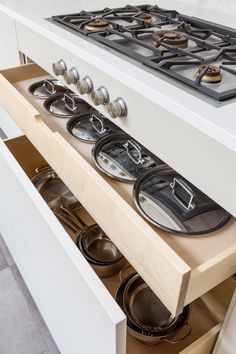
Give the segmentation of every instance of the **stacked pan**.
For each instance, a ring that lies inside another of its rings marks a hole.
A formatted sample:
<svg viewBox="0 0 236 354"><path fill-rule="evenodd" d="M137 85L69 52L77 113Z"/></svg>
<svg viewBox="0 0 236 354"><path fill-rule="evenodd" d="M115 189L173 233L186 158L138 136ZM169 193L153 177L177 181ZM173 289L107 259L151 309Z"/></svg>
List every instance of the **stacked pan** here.
<svg viewBox="0 0 236 354"><path fill-rule="evenodd" d="M97 224L89 225L86 224L75 211L81 205L78 201L50 166L43 166L37 169L36 168L36 173L31 180L53 212L65 228L70 230L73 235L72 239L73 239L81 252L92 267L101 278L106 278L120 272L126 263L126 260L116 247L104 232Z"/></svg>
<svg viewBox="0 0 236 354"><path fill-rule="evenodd" d="M124 280L121 283L116 292L116 300L127 316L127 322L128 332L137 339L148 345L155 345L165 341L169 343L176 344L184 340L191 332L191 328L188 322L191 308L190 305L186 306L181 314L175 317L171 315L171 314L157 296L152 291L140 276L136 273L130 275Z"/></svg>

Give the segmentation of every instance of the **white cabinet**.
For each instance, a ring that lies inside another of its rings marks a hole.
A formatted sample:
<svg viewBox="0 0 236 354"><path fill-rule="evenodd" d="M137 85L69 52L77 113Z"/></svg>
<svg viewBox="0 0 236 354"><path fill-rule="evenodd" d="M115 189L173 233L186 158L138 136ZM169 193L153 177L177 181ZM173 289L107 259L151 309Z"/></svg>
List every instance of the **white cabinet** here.
<svg viewBox="0 0 236 354"><path fill-rule="evenodd" d="M0 13L0 54L1 52L0 59L0 69L3 69L20 65L20 59L16 34L15 23L13 19L1 12ZM5 132L6 136L10 138L22 135L21 131L4 109L0 105L0 128ZM11 103L14 104L14 102Z"/></svg>
<svg viewBox="0 0 236 354"><path fill-rule="evenodd" d="M1 231L27 285L53 336L62 354L157 354L209 354L221 327L220 323L224 316L236 283L230 279L201 298L193 302L189 322L192 329L191 333L184 341L175 345L164 342L158 346L148 346L141 343L126 333L126 317L113 298L119 283L119 277L115 276L101 281L91 268L30 181L29 177L34 175L36 167L43 165L45 161L25 136L3 142L0 140L0 192L1 196L0 211L0 219ZM178 339L186 332L181 333L177 333Z"/></svg>
<svg viewBox="0 0 236 354"><path fill-rule="evenodd" d="M86 348L86 354L125 354L126 321L123 313L75 246L36 190L25 173L9 151L4 142L0 141L0 193L1 197L0 210L0 219L1 231L21 273L62 353L67 354L78 354L78 348ZM25 137L6 142L24 166L29 175L34 175L36 167L45 162Z"/></svg>

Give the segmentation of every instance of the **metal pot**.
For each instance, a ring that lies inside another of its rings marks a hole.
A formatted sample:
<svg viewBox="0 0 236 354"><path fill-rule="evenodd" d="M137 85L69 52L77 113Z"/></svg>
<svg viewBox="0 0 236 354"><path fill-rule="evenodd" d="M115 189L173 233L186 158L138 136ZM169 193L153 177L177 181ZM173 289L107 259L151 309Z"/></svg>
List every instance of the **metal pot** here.
<svg viewBox="0 0 236 354"><path fill-rule="evenodd" d="M163 331L174 325L178 318L171 315L171 314L164 305L148 286L144 281L138 274L134 274L126 285L123 296L123 300L125 311L129 317L130 320L134 325L147 332L150 332L150 334Z"/></svg>
<svg viewBox="0 0 236 354"><path fill-rule="evenodd" d="M83 239L84 235L82 234L81 236L77 238L77 242L76 243L81 252L90 264L91 266L100 278L107 278L119 273L121 269L125 266L127 261L126 260L123 256L117 260L113 262L107 263L109 262L104 262L96 261L90 258L83 246Z"/></svg>
<svg viewBox="0 0 236 354"><path fill-rule="evenodd" d="M77 204L79 203L76 198L51 167L47 165L35 169L36 174L31 178L31 181L35 186L44 199L50 207L60 205L64 203L68 204L68 205L76 203Z"/></svg>
<svg viewBox="0 0 236 354"><path fill-rule="evenodd" d="M154 345L162 343L164 341L173 344L177 344L181 342L191 334L191 328L188 323L188 319L190 314L191 306L189 305L185 306L183 311L178 317L174 324L166 329L160 331L154 332L146 331L141 329L132 322L126 312L124 304L124 292L127 285L134 275L135 274L131 274L124 280L121 283L117 289L115 297L117 302L121 308L125 313L127 317L127 329L130 334L138 340L148 345ZM180 338L176 339L171 338L177 335L179 331L185 327L187 332Z"/></svg>
<svg viewBox="0 0 236 354"><path fill-rule="evenodd" d="M118 273L124 267L126 263L126 259L124 257L100 227L96 223L90 226L86 225L83 221L79 216L74 214L70 207L61 205L61 209L64 213L64 215L71 217L71 221L74 222L74 227L76 228L78 235L76 242L77 246L83 255L90 264L100 278L106 278Z"/></svg>

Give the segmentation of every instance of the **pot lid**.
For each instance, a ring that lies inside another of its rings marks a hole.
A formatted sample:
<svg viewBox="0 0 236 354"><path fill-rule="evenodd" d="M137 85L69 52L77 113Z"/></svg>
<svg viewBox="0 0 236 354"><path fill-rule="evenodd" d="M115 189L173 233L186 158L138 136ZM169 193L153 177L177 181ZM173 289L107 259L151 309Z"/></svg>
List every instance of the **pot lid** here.
<svg viewBox="0 0 236 354"><path fill-rule="evenodd" d="M92 152L95 163L101 170L111 177L126 182L133 182L140 176L151 169L164 163L161 160L137 142L127 134L122 132L118 132L105 137L97 141Z"/></svg>
<svg viewBox="0 0 236 354"><path fill-rule="evenodd" d="M70 134L82 141L90 143L94 143L101 138L112 133L116 132L120 130L117 126L108 119L104 117L101 113L93 109L87 112L71 118L67 123L67 129Z"/></svg>
<svg viewBox="0 0 236 354"><path fill-rule="evenodd" d="M180 234L197 235L209 233L215 231L225 225L229 220L231 215L198 189L171 168L166 166L161 166L142 176L136 183L134 187L134 199L137 207L144 217L157 226L172 233Z"/></svg>
<svg viewBox="0 0 236 354"><path fill-rule="evenodd" d="M30 94L31 94L35 97L41 99L46 99L57 93L64 93L67 89L67 88L63 86L63 84L59 81L55 79L47 79L43 80L36 82L29 86L28 90Z"/></svg>
<svg viewBox="0 0 236 354"><path fill-rule="evenodd" d="M70 91L69 92L67 91L66 93L62 94L60 93L52 96L45 100L44 104L44 108L51 114L57 117L64 118L69 118L73 116L77 115L81 113L86 112L90 109L91 106L83 100L81 99L75 94Z"/></svg>

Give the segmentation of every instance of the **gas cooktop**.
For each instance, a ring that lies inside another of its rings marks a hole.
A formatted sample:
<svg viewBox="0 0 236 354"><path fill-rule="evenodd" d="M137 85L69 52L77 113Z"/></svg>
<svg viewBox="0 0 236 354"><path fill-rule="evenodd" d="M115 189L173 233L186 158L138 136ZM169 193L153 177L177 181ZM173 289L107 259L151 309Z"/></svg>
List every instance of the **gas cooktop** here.
<svg viewBox="0 0 236 354"><path fill-rule="evenodd" d="M52 16L50 20L55 23L60 24L82 35L86 36L111 48L153 69L170 76L219 101L225 100L236 97L236 30L214 23L181 14L174 10L168 10L155 6L148 5L134 6L127 5L121 8L106 8L100 11L94 11L90 12L84 11L74 14Z"/></svg>

